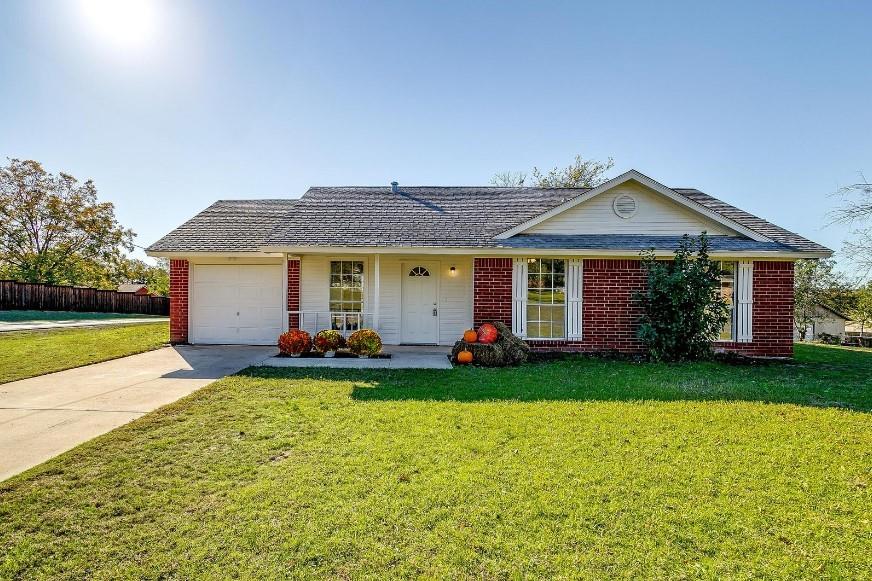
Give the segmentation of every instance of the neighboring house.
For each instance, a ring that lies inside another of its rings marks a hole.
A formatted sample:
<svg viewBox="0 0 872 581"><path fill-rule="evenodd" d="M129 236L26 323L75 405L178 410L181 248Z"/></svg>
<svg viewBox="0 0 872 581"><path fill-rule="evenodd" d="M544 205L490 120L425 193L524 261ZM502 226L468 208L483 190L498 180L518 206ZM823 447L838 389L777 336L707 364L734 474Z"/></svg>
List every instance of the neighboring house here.
<svg viewBox="0 0 872 581"><path fill-rule="evenodd" d="M854 321L848 321L845 326L845 334L850 337L867 337L872 330L868 324L864 325L858 322Z"/></svg>
<svg viewBox="0 0 872 581"><path fill-rule="evenodd" d="M709 233L712 255L724 262L723 292L734 306L732 319L723 332L718 347L755 355L790 356L793 342L793 263L796 259L829 257L830 250L694 189L670 188L632 170L591 189L563 189L476 187L324 187L311 187L301 199L219 201L149 247L149 256L170 258L171 336L172 342L270 344L284 329L300 327L312 332L331 326L347 333L359 327L376 328L386 344L452 344L468 328L500 320L539 350L634 352L643 348L636 335L640 310L634 296L645 287L646 278L638 253L652 247L659 256L670 257L683 234Z"/></svg>
<svg viewBox="0 0 872 581"><path fill-rule="evenodd" d="M118 284L117 292L126 293L132 293L136 295L151 295L146 285L141 283L124 283L119 285Z"/></svg>
<svg viewBox="0 0 872 581"><path fill-rule="evenodd" d="M819 334L824 333L837 336L841 338L845 338L846 326L849 318L826 306L821 304L816 304L813 320L806 330L805 336L803 340L807 341L819 339ZM794 331L793 336L794 340L800 340L800 334L798 329L794 325Z"/></svg>

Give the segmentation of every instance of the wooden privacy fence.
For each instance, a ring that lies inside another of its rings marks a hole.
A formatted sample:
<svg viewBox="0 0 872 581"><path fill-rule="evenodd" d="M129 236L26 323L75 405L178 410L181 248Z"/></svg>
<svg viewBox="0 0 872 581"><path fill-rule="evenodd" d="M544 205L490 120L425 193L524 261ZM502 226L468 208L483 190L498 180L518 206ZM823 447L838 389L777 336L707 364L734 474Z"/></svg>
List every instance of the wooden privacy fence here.
<svg viewBox="0 0 872 581"><path fill-rule="evenodd" d="M7 280L0 280L0 310L32 310L125 313L133 313L165 316L169 314L169 299L165 297L151 297L100 289L32 283L25 283Z"/></svg>

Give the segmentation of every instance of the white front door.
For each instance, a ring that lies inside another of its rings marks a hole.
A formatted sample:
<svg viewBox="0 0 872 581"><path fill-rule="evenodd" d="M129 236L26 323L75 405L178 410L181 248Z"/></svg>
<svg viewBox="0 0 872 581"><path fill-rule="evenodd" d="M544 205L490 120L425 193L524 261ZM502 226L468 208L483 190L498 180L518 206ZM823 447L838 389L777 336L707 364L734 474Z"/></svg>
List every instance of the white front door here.
<svg viewBox="0 0 872 581"><path fill-rule="evenodd" d="M437 263L419 262L409 262L402 265L402 342L418 344L436 344L438 340L438 306L439 268Z"/></svg>
<svg viewBox="0 0 872 581"><path fill-rule="evenodd" d="M281 265L193 265L190 299L192 343L229 344L275 344L283 326L283 290Z"/></svg>

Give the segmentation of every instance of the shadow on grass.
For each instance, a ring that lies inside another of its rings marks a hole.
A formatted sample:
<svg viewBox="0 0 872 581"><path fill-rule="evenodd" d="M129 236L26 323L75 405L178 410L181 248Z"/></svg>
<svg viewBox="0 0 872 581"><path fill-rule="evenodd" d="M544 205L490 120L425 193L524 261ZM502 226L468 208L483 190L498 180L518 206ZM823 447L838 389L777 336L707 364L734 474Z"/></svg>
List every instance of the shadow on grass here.
<svg viewBox="0 0 872 581"><path fill-rule="evenodd" d="M521 402L552 401L741 401L771 403L787 403L816 407L831 407L867 412L872 411L872 353L847 354L842 352L812 354L793 361L743 365L708 362L677 364L638 363L588 358L576 358L503 369L459 368L449 371L421 370L361 370L286 368L250 368L244 373L253 377L351 383L351 399L361 402L445 401L466 402L514 401Z"/></svg>

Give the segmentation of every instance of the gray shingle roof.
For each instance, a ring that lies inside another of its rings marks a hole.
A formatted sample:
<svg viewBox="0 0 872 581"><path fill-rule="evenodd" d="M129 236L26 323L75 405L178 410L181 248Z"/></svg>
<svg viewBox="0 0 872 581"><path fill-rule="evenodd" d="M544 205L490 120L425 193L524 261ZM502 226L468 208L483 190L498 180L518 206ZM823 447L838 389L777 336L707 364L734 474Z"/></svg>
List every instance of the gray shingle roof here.
<svg viewBox="0 0 872 581"><path fill-rule="evenodd" d="M294 199L264 199L262 200L223 200L216 202L150 246L147 250L155 252L256 252L263 246L269 235L281 219L286 219L290 216L289 211L299 201Z"/></svg>
<svg viewBox="0 0 872 581"><path fill-rule="evenodd" d="M769 222L695 189L684 188L672 189L686 197L772 240L786 245L796 250L811 252L830 252L830 249L789 231Z"/></svg>
<svg viewBox="0 0 872 581"><path fill-rule="evenodd" d="M313 187L308 190L294 209L294 219L281 224L270 236L268 244L278 246L324 246L423 247L489 247L494 236L586 191L582 189L550 189L471 187L408 187L395 194L389 187Z"/></svg>
<svg viewBox="0 0 872 581"><path fill-rule="evenodd" d="M496 236L588 191L580 188L406 187L396 194L388 187L312 187L298 200L290 199L219 201L149 247L153 252L256 251L264 247L350 246L361 247L552 248L577 248L638 250L651 247L651 242L672 249L677 242L677 237L623 236L610 235L552 236L517 235L505 240L496 240ZM829 252L826 248L694 189L681 188L677 193L771 239L772 243L755 242L743 237L716 237L719 250L773 250L815 252Z"/></svg>

